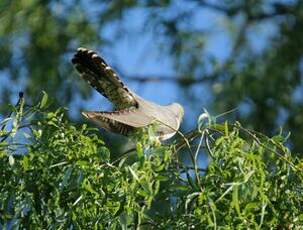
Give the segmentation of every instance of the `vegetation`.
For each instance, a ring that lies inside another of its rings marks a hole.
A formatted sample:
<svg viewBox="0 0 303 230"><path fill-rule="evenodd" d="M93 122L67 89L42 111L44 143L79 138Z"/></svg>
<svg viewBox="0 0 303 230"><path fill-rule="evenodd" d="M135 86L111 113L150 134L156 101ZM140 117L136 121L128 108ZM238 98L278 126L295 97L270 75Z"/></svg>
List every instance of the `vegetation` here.
<svg viewBox="0 0 303 230"><path fill-rule="evenodd" d="M72 72L70 60L75 50L80 46L92 48L102 53L114 66L126 81L139 83L168 82L177 86L179 100L185 105L190 104L186 109L186 113L196 115L205 107L213 113L218 114L234 108L238 108L231 118L240 121L244 125L272 136L277 132L280 126L292 134L288 140L295 152L302 152L303 146L301 134L303 128L302 67L303 39L303 0L283 1L271 1L263 0L253 1L167 0L108 0L98 1L74 0L68 1L40 0L0 0L0 74L5 84L1 84L0 98L2 114L7 111L6 105L20 89L25 92L29 101L34 101L41 90L48 92L60 106L77 105L79 98L89 99L89 88L84 86ZM149 72L151 68L139 74L145 63L156 63L155 59L172 62L171 68L167 71L166 67L152 67L158 72ZM141 54L134 47L145 42L148 37L148 44ZM126 39L133 41L133 46L125 47ZM207 100L202 101L201 92L206 92ZM136 53L138 66L133 66L136 61L131 54ZM192 126L192 121L186 119L185 124ZM133 72L126 60L131 60ZM114 58L122 55L120 59Z"/></svg>
<svg viewBox="0 0 303 230"><path fill-rule="evenodd" d="M303 120L302 68L303 40L303 0L284 1L175 0L108 0L98 1L74 0L66 1L44 0L0 0L0 7L0 184L0 229L190 229L303 229L303 144L302 140ZM111 150L105 143L106 135L101 135L98 130L83 124L74 112L80 110L92 97L91 90L73 73L70 61L73 53L80 45L100 51L119 73L127 84L159 84L164 88L166 84L173 84L178 101L185 106L185 118L180 131L196 127L192 132L185 134L179 132L173 142L160 144L153 137L153 126L133 136L134 147L120 155L117 150L122 143L115 139ZM214 115L233 110L223 122L205 112L195 119L204 106ZM16 106L9 105L19 90L25 91L25 100L22 93ZM141 53L135 49L147 41L145 48ZM45 91L41 100L35 104L41 89ZM139 64L133 67L135 52ZM208 162L204 165L201 156L207 156ZM145 72L144 65L154 63ZM131 42L133 46L124 46L126 40ZM148 72L152 69L160 72Z"/></svg>
<svg viewBox="0 0 303 230"><path fill-rule="evenodd" d="M232 124L218 124L206 113L201 116L196 133L192 138L181 137L174 143L167 145L161 145L150 137L152 130L148 130L141 135L135 149L118 158L107 149L97 131L84 125L74 125L66 119L64 108L53 111L46 109L47 97L45 93L40 103L34 106L26 106L22 96L16 107L12 107L12 114L1 122L0 165L1 169L0 178L0 223L2 228L25 229L123 229L131 228L144 229L186 229L190 228L233 229L249 228L254 229L272 228L277 229L299 229L303 227L303 161L293 156L285 145L285 138L280 135L271 138L243 127L238 123ZM200 163L197 159L199 154L209 154L209 163L206 169L199 168ZM179 159L182 147L191 156L192 164L185 164Z"/></svg>

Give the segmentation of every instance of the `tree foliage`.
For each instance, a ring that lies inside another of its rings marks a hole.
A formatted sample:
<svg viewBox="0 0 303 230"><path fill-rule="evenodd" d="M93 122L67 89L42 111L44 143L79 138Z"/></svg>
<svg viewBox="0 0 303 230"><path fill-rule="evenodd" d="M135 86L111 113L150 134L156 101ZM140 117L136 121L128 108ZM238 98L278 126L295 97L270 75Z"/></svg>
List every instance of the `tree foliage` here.
<svg viewBox="0 0 303 230"><path fill-rule="evenodd" d="M151 137L152 129L144 131L137 137L136 148L117 158L114 153L110 153L96 130L83 125L72 124L66 117L64 108L54 111L47 109L48 103L45 93L40 103L29 107L21 97L16 107L11 106L12 114L1 122L0 163L0 228L29 229L125 229L129 228L164 229L212 228L237 229L245 228L256 229L270 228L285 229L299 229L303 227L303 160L293 156L285 145L285 138L279 134L271 138L243 127L238 123L232 124L217 124L207 113L200 117L196 134L190 138L184 135L171 144L161 145ZM209 163L206 169L200 168L198 158L199 154L209 154ZM186 164L180 160L181 148L186 149L185 154L189 154L192 160L191 164Z"/></svg>
<svg viewBox="0 0 303 230"><path fill-rule="evenodd" d="M289 1L218 1L196 0L183 1L161 0L146 1L126 0L105 1L1 0L0 5L0 73L1 81L0 98L2 115L10 110L10 114L0 122L0 228L31 229L48 228L52 229L153 228L169 228L188 229L189 227L223 229L252 228L303 229L303 189L302 130L303 126L302 107L303 2L299 0ZM93 47L98 50L112 47L128 34L140 38L144 33L151 33L153 41L161 51L161 58L167 57L172 61L175 71L172 76L161 74L152 79L153 73L144 75L129 75L119 71L127 80L142 83L156 80L161 82L168 81L179 85L186 104L192 103L196 113L201 110L201 90L207 88L213 99L206 107L222 112L239 106L234 118L242 122L216 123L211 116L204 114L198 122L198 127L193 136L180 134L174 143L160 145L152 137L152 129L145 130L134 138L135 148L121 156L108 150L97 130L86 126L72 123L66 115L66 111L60 107L88 95L88 90L73 80L70 62L71 54L79 46ZM217 50L224 49L224 58L209 52L208 45L213 39L213 35L222 32L229 45L216 44ZM57 100L50 108L47 93L38 104L31 106L42 88ZM130 25L130 18L136 11L140 13L141 26L135 34ZM17 106L6 106L20 88L25 91L26 101L21 96ZM202 153L210 157L206 168L201 168L201 163L198 159ZM289 138L282 131L276 135L279 125L292 133ZM184 154L192 163L183 162ZM251 127L266 134L242 127ZM211 20L204 15L216 15Z"/></svg>

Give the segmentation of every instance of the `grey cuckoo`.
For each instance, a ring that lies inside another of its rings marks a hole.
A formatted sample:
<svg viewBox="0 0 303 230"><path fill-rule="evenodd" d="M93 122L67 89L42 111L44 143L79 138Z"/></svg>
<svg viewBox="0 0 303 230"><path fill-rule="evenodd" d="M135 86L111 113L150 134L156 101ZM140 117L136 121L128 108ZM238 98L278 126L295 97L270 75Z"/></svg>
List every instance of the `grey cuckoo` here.
<svg viewBox="0 0 303 230"><path fill-rule="evenodd" d="M170 138L178 131L184 112L183 107L176 102L166 106L162 106L146 100L142 98L125 86L113 69L99 56L94 51L84 48L78 48L72 60L72 62L82 78L86 81L101 94L114 104L114 111L90 111L82 112L83 115L100 127L108 131L121 134L126 136L135 131L155 123L155 135L161 140L165 140Z"/></svg>

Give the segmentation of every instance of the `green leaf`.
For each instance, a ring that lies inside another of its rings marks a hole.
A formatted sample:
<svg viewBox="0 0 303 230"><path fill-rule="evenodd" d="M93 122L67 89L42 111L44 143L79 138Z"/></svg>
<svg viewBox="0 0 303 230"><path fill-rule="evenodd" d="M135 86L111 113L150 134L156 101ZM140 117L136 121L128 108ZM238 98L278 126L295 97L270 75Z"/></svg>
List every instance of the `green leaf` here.
<svg viewBox="0 0 303 230"><path fill-rule="evenodd" d="M126 230L129 228L127 227L128 221L128 216L124 213L122 213L119 217L120 227L121 225L122 230Z"/></svg>
<svg viewBox="0 0 303 230"><path fill-rule="evenodd" d="M239 185L235 185L237 184L233 185L232 200L233 208L234 206L239 216L241 216L240 208L239 203L238 190L239 192Z"/></svg>
<svg viewBox="0 0 303 230"><path fill-rule="evenodd" d="M187 213L189 209L189 204L199 197L200 193L201 192L196 192L189 194L186 198L185 205L185 209Z"/></svg>
<svg viewBox="0 0 303 230"><path fill-rule="evenodd" d="M128 167L128 168L131 173L137 182L138 180L139 182L139 177L138 176L133 169L129 166Z"/></svg>
<svg viewBox="0 0 303 230"><path fill-rule="evenodd" d="M28 156L24 156L22 162L23 169L26 171L29 169L29 157Z"/></svg>
<svg viewBox="0 0 303 230"><path fill-rule="evenodd" d="M48 94L44 91L42 91L43 95L41 100L39 108L42 109L45 107L48 101Z"/></svg>
<svg viewBox="0 0 303 230"><path fill-rule="evenodd" d="M71 167L70 167L65 171L62 183L64 187L67 186L71 176L73 168Z"/></svg>
<svg viewBox="0 0 303 230"><path fill-rule="evenodd" d="M10 166L13 166L15 164L15 160L13 156L11 154L9 157L9 162Z"/></svg>

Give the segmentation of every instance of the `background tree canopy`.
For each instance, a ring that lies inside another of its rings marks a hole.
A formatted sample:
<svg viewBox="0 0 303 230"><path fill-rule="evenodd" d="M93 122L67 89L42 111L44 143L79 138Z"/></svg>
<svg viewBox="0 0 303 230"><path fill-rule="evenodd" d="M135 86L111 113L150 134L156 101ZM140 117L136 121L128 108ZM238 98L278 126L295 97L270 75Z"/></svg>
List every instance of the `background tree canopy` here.
<svg viewBox="0 0 303 230"><path fill-rule="evenodd" d="M191 125L190 117L200 113L203 106L217 114L237 107L230 116L257 130L271 134L277 131L277 127L281 126L292 133L289 144L297 152L302 150L301 132L303 129L302 102L303 1L285 1L210 1L200 0L178 1L163 0L147 1L124 0L108 1L72 1L32 0L27 1L3 0L0 3L0 47L1 105L16 98L17 91L24 91L29 101L43 90L56 99L56 103L65 106L70 105L72 110L77 111L80 107L84 107L84 99L92 98L88 87L76 77L69 60L77 47L82 46L98 49L111 62L132 88L137 84L157 84L167 82L166 87L185 105L188 118L185 119L185 125ZM135 41L136 45L146 47L139 51L123 43L126 39ZM136 51L141 56L140 63L134 64ZM167 103L162 96L153 100ZM1 112L6 111L7 107L1 106ZM93 98L90 103L97 102ZM162 61L170 64L161 64Z"/></svg>

